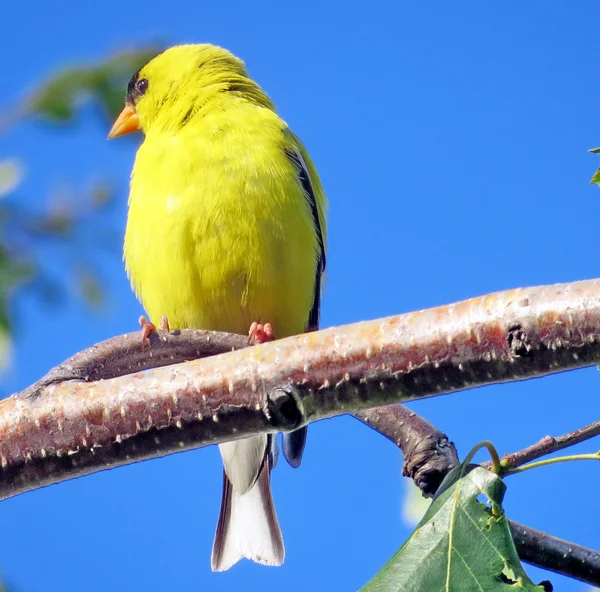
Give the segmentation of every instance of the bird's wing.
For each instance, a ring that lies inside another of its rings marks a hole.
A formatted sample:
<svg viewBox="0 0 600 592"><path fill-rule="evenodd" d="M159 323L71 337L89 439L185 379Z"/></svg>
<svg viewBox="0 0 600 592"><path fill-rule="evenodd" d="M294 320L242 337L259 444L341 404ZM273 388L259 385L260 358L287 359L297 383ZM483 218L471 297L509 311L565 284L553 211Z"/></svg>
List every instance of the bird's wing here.
<svg viewBox="0 0 600 592"><path fill-rule="evenodd" d="M326 267L326 238L325 215L326 199L315 168L300 141L295 137L291 131L287 130L287 133L293 141L295 148L286 148L286 154L298 171L298 177L304 191L312 216L318 241L319 251L316 269L315 289L313 303L307 322L306 331L313 331L319 328L322 282Z"/></svg>
<svg viewBox="0 0 600 592"><path fill-rule="evenodd" d="M301 142L291 131L286 130L287 135L293 142L294 146L286 149L286 154L295 166L311 212L317 237L319 250L317 262L313 302L307 321L306 330L313 331L319 329L321 294L326 265L326 231L325 218L326 198L315 168ZM283 435L283 454L290 465L295 468L300 465L307 437L307 427L305 426L297 430Z"/></svg>

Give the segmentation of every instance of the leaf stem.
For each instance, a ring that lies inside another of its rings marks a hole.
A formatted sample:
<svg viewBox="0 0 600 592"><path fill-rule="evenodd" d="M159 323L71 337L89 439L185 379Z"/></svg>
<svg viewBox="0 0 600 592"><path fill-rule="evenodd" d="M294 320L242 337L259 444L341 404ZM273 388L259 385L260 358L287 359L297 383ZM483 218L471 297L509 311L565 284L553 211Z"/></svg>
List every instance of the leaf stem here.
<svg viewBox="0 0 600 592"><path fill-rule="evenodd" d="M585 460L600 460L600 452L592 454L582 454L559 457L541 460L524 465L523 466L505 469L500 474L503 476L522 472L531 469L543 466L565 462Z"/></svg>
<svg viewBox="0 0 600 592"><path fill-rule="evenodd" d="M468 466L474 456L480 449L485 447L488 451L491 457L492 465L491 470L496 474L500 475L502 471L502 466L499 457L498 453L492 443L488 441L482 441L475 446L467 455L463 463L463 466Z"/></svg>

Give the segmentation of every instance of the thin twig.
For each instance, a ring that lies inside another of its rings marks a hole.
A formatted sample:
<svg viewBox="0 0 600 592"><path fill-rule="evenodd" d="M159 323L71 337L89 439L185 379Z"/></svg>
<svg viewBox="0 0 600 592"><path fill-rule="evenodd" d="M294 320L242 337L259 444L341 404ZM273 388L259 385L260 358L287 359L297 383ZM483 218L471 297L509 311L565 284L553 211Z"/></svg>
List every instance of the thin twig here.
<svg viewBox="0 0 600 592"><path fill-rule="evenodd" d="M600 553L573 543L554 537L545 533L509 520L514 542L520 559L541 568L571 577L594 586L600 586Z"/></svg>
<svg viewBox="0 0 600 592"><path fill-rule="evenodd" d="M563 435L554 437L550 436L546 436L536 443L524 449L510 454L506 454L501 460L503 471L507 474L511 474L512 469L542 457L600 435L600 420L589 425ZM487 469L491 465L488 463L484 463Z"/></svg>

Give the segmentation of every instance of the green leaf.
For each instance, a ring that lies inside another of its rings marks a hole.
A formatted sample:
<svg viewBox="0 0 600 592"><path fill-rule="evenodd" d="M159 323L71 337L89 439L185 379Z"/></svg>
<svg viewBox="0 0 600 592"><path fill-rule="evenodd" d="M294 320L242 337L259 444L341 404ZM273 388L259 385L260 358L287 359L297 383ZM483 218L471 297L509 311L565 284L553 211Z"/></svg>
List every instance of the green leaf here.
<svg viewBox="0 0 600 592"><path fill-rule="evenodd" d="M519 560L501 504L506 487L498 476L476 465L461 465L449 473L429 509L410 538L371 581L363 588L361 592L501 592L525 590L543 592L544 588L533 584L525 573ZM477 500L478 496L483 497L483 503Z"/></svg>
<svg viewBox="0 0 600 592"><path fill-rule="evenodd" d="M107 117L113 119L123 107L127 81L136 71L159 53L159 48L153 47L119 54L99 64L88 67L70 68L56 75L31 95L28 101L27 113L37 115L56 123L65 123L75 119L77 105L84 99L91 99L97 102Z"/></svg>

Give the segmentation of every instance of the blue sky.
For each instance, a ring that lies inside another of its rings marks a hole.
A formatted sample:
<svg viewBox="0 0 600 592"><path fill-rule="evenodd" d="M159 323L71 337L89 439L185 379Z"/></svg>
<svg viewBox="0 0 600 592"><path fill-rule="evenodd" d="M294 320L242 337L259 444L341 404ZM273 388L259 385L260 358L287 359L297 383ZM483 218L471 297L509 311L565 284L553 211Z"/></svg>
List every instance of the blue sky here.
<svg viewBox="0 0 600 592"><path fill-rule="evenodd" d="M250 72L273 97L283 117L304 141L318 167L330 201L328 275L322 317L324 327L429 307L511 287L579 280L599 276L597 228L600 220L600 191L588 183L600 160L586 151L600 144L598 59L600 6L591 0L487 3L395 2L218 2L128 3L105 0L98 5L64 0L60 5L35 0L3 5L0 45L4 58L0 83L0 108L7 108L60 66L101 59L111 52L155 40L167 43L210 42L225 46L246 60ZM403 494L400 455L391 444L350 417L313 424L303 466L296 472L280 462L273 479L276 505L286 542L287 557L283 568L270 569L243 562L226 574L211 574L209 559L220 499L221 473L218 451L213 447L98 474L16 497L0 504L0 572L22 592L133 590L353 590L363 585L410 534L400 517ZM502 453L522 448L543 436L570 431L598 418L600 375L594 368L524 383L496 386L413 403L412 407L448 433L463 456L479 440L490 439ZM0 137L0 158L15 156L27 162L28 176L22 188L23 200L41 200L62 182L85 188L101 173L112 177L120 194L110 221L120 238L125 225L127 182L135 151L134 141L106 142L107 125L90 110L69 133L32 121ZM99 340L134 329L141 309L129 289L115 241L115 256L102 259L102 276L110 298L105 310L92 316L75 298L53 311L29 296L20 298L14 311L19 323L13 367L1 387L8 391L25 387L63 359ZM506 502L509 517L587 546L600 548L600 531L593 507L600 484L598 465L570 462L509 478ZM567 592L585 590L585 585L550 575L557 588ZM60 270L65 253L50 249L41 253L49 265ZM572 450L593 451L599 444L591 442ZM529 568L535 581L549 575Z"/></svg>

